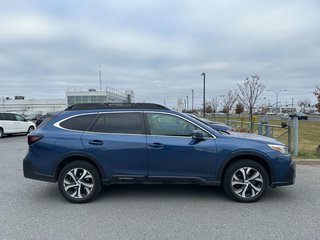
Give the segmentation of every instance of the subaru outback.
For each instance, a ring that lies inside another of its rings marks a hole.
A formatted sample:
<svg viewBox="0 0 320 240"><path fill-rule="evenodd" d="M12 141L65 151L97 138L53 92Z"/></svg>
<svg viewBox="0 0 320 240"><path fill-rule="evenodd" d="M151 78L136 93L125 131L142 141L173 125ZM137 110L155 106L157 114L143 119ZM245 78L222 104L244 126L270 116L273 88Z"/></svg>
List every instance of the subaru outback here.
<svg viewBox="0 0 320 240"><path fill-rule="evenodd" d="M295 164L285 145L275 139L249 134L228 134L218 132L201 122L187 115L169 109L161 105L144 103L126 104L101 104L77 104L69 107L61 112L49 113L43 123L34 131L28 135L29 149L23 161L23 171L26 178L58 183L59 190L65 199L75 203L89 202L97 197L103 185L123 183L149 184L178 183L222 186L228 196L239 202L253 202L259 200L265 193L269 186L273 187L293 184L295 180Z"/></svg>

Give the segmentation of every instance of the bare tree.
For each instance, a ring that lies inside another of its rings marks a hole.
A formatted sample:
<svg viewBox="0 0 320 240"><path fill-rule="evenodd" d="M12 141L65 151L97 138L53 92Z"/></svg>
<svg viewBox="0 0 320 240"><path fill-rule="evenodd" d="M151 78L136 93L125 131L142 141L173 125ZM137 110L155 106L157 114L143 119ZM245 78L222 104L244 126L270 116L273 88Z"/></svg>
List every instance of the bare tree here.
<svg viewBox="0 0 320 240"><path fill-rule="evenodd" d="M320 111L320 88L318 85L314 91L314 95L316 96L318 103L317 105L316 103L316 106L318 110L319 113Z"/></svg>
<svg viewBox="0 0 320 240"><path fill-rule="evenodd" d="M212 106L213 112L214 114L218 112L219 102L219 97L215 96L217 97L212 98L211 104Z"/></svg>
<svg viewBox="0 0 320 240"><path fill-rule="evenodd" d="M261 95L265 89L265 86L260 82L259 81L260 79L258 75L254 75L246 78L243 84L244 85L238 84L238 96L240 101L242 102L246 109L248 109L249 113L249 119L251 123L251 133L253 130L253 111L254 109L261 99Z"/></svg>
<svg viewBox="0 0 320 240"><path fill-rule="evenodd" d="M310 107L311 106L311 102L309 98L305 98L305 99L299 101L298 104L303 110L304 113L305 111L305 109L306 107Z"/></svg>
<svg viewBox="0 0 320 240"><path fill-rule="evenodd" d="M228 118L229 116L230 110L231 110L233 106L237 99L237 92L235 91L230 90L226 95L222 95L221 98L221 99L223 110L227 115Z"/></svg>

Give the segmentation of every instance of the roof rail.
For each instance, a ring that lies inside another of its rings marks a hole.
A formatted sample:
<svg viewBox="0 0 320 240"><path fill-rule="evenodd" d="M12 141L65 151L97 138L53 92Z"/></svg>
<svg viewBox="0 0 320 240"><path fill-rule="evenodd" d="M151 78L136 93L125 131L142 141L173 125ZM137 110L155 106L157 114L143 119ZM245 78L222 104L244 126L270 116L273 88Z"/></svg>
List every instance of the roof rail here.
<svg viewBox="0 0 320 240"><path fill-rule="evenodd" d="M165 109L169 109L161 105L152 103L78 103L80 104L76 104L72 105L65 109L65 111L80 110L103 109Z"/></svg>

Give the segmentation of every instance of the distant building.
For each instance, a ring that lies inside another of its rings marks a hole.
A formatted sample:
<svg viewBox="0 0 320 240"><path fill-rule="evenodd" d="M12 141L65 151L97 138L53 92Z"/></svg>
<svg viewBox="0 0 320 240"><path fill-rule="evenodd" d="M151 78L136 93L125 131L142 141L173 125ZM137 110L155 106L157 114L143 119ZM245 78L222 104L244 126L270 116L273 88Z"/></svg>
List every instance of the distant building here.
<svg viewBox="0 0 320 240"><path fill-rule="evenodd" d="M0 97L0 112L14 112L28 115L34 113L44 114L48 112L60 111L64 109L68 106L79 103L110 103L115 102L128 103L134 102L134 92L131 90L127 90L124 92L108 87L102 90L98 90L97 88L71 87L69 87L66 92L66 99L27 99L23 96L15 96L13 99L9 97Z"/></svg>
<svg viewBox="0 0 320 240"><path fill-rule="evenodd" d="M49 112L59 111L65 109L67 105L66 103L66 99L31 99L17 98L13 99L7 98L1 98L0 101L0 111L3 112L14 112L22 114L27 114L36 113L43 114Z"/></svg>
<svg viewBox="0 0 320 240"><path fill-rule="evenodd" d="M182 99L178 99L177 102L177 110L178 112L182 112L184 108L183 100Z"/></svg>
<svg viewBox="0 0 320 240"><path fill-rule="evenodd" d="M97 88L91 87L93 88L87 87L68 87L66 94L67 101L67 105L70 106L74 104L81 103L110 103L114 102L121 103L129 103L134 102L134 92L131 90L127 90L124 92L117 90L113 88L107 87L106 88L101 90Z"/></svg>

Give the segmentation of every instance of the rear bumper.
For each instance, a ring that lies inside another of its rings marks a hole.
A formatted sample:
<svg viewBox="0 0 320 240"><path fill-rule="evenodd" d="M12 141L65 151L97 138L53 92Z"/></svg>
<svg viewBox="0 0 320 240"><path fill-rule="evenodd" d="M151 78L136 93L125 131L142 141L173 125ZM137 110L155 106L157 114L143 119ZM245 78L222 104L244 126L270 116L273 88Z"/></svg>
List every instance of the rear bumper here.
<svg viewBox="0 0 320 240"><path fill-rule="evenodd" d="M288 185L293 185L295 183L296 173L296 164L293 160L290 166L287 171L283 180L279 182L273 182L271 185L272 187Z"/></svg>
<svg viewBox="0 0 320 240"><path fill-rule="evenodd" d="M27 178L32 179L49 182L56 182L56 178L53 176L41 174L32 163L31 161L26 158L23 161L23 169L24 177Z"/></svg>

